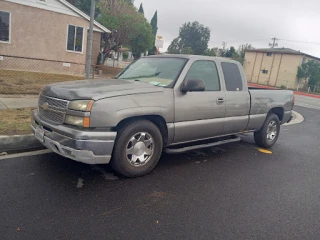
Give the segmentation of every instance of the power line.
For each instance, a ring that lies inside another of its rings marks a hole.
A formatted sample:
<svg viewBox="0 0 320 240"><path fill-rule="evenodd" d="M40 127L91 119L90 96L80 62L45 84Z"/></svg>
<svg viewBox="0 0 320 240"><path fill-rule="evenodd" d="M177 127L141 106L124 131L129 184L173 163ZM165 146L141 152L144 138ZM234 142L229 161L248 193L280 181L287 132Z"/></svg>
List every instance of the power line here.
<svg viewBox="0 0 320 240"><path fill-rule="evenodd" d="M296 40L282 39L278 39L280 40L294 42L300 43L313 44L320 44L320 43L315 42L301 41Z"/></svg>
<svg viewBox="0 0 320 240"><path fill-rule="evenodd" d="M280 40L275 37L274 37L270 39L274 41L271 43L269 43L269 45L271 48L275 48L273 47L278 46L278 45L277 41Z"/></svg>

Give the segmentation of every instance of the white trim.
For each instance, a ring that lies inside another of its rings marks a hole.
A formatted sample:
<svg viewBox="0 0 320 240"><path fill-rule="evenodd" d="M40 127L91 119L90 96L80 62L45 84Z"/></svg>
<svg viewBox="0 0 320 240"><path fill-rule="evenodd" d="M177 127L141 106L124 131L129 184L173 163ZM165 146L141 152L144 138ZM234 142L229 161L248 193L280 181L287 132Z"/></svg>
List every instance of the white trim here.
<svg viewBox="0 0 320 240"><path fill-rule="evenodd" d="M37 0L37 2L43 4L47 4L47 0Z"/></svg>
<svg viewBox="0 0 320 240"><path fill-rule="evenodd" d="M68 2L64 0L57 0L59 1L65 5L66 6L73 10L75 12L89 21L90 21L90 17L74 6ZM95 21L94 20L94 25L96 26L105 32L106 32L110 33L111 31L99 23Z"/></svg>
<svg viewBox="0 0 320 240"><path fill-rule="evenodd" d="M71 24L67 24L67 28L66 45L66 51L72 53L83 54L84 50L84 46L85 30L86 28L85 27ZM75 31L74 46L75 48L76 35L76 31L77 27L81 28L83 29L82 40L82 50L81 52L79 51L68 50L68 38L69 30L69 26L73 26L75 27Z"/></svg>
<svg viewBox="0 0 320 240"><path fill-rule="evenodd" d="M9 41L1 41L0 39L0 43L12 44L11 43L11 32L12 26L11 28L12 23L11 18L12 13L7 11L1 10L0 11L3 12L9 13Z"/></svg>

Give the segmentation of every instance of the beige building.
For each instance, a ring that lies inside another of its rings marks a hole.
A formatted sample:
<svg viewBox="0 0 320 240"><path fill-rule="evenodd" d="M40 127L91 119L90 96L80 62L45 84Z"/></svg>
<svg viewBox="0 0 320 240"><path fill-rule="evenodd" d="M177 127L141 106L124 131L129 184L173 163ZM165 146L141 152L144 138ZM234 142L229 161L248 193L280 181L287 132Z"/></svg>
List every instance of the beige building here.
<svg viewBox="0 0 320 240"><path fill-rule="evenodd" d="M89 17L71 4L64 0L0 0L0 69L23 70L81 75L84 74L84 67L86 60L86 53L89 24ZM101 34L109 32L109 30L95 21L94 26L94 31L92 53L92 64L95 64L100 50Z"/></svg>
<svg viewBox="0 0 320 240"><path fill-rule="evenodd" d="M312 60L320 61L320 59L310 55L292 49L286 48L270 48L266 49L258 49L246 50L245 57L244 68L248 82L252 83L256 83L266 85L279 87L284 86L290 89L294 89L297 88L298 84L305 84L304 82L298 83L297 75L298 67L303 63L307 61Z"/></svg>

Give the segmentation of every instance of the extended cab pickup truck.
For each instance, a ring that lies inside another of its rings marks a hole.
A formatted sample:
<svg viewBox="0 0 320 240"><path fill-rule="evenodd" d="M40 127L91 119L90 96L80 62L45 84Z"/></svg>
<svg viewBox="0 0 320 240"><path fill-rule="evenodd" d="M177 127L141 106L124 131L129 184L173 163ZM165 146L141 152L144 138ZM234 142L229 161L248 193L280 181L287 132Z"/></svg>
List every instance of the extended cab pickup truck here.
<svg viewBox="0 0 320 240"><path fill-rule="evenodd" d="M163 151L170 153L178 153L198 148L208 147L241 140L236 134L250 132L254 132L254 138L257 145L267 148L272 147L277 140L280 132L280 125L290 121L292 117L292 110L294 102L294 96L292 91L277 90L249 90L242 66L237 62L221 58L198 56L172 55L144 57L131 64L113 79L105 80L86 80L60 83L48 85L40 92L38 109L32 112L32 129L36 138L48 148L65 157L88 164L106 164L110 163L114 170L128 177L141 176L151 171L156 165Z"/></svg>

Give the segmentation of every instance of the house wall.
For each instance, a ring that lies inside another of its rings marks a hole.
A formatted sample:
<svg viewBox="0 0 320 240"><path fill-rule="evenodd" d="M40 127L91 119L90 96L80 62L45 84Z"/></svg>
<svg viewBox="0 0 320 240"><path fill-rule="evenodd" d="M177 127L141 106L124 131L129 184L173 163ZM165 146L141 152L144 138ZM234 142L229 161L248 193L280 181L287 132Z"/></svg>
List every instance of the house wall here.
<svg viewBox="0 0 320 240"><path fill-rule="evenodd" d="M77 17L82 18L80 15L71 9L69 8L58 0L45 0L45 2L44 2L37 0L3 0L5 1L15 3L22 5L28 6L45 10L48 10L54 12ZM94 30L96 31L100 31L101 33L101 29L100 29L95 26L94 25ZM63 1L67 2L67 4L69 3L65 0Z"/></svg>
<svg viewBox="0 0 320 240"><path fill-rule="evenodd" d="M289 88L296 88L298 83L296 78L298 67L301 65L303 56L299 55L276 53L272 53L272 56L267 56L267 53L259 52L246 52L245 57L244 70L247 76L248 82L257 83L265 85L275 86L280 87L283 85ZM263 73L262 70L267 70L267 73Z"/></svg>
<svg viewBox="0 0 320 240"><path fill-rule="evenodd" d="M97 60L100 50L101 37L101 33L98 32L94 32L93 35L92 52L92 58L91 63L92 65L96 65L97 64Z"/></svg>
<svg viewBox="0 0 320 240"><path fill-rule="evenodd" d="M0 56L8 56L23 57L16 61L20 64L12 64L13 58L5 57L3 61L0 61L0 69L9 66L16 66L22 69L28 66L29 70L33 70L40 71L39 64L32 65L33 61L29 61L25 58L50 60L50 67L59 72L64 68L68 73L73 66L77 66L77 74L79 71L79 66L84 65L86 60L87 32L89 25L89 21L81 17L49 11L41 8L37 8L6 1L1 1L1 10L6 11L11 13L11 36L10 43L6 43L0 42ZM83 44L83 49L82 53L67 51L67 40L68 24L84 27ZM94 38L92 62L95 65L100 45L101 32L94 32ZM71 67L67 66L62 63L71 63Z"/></svg>

